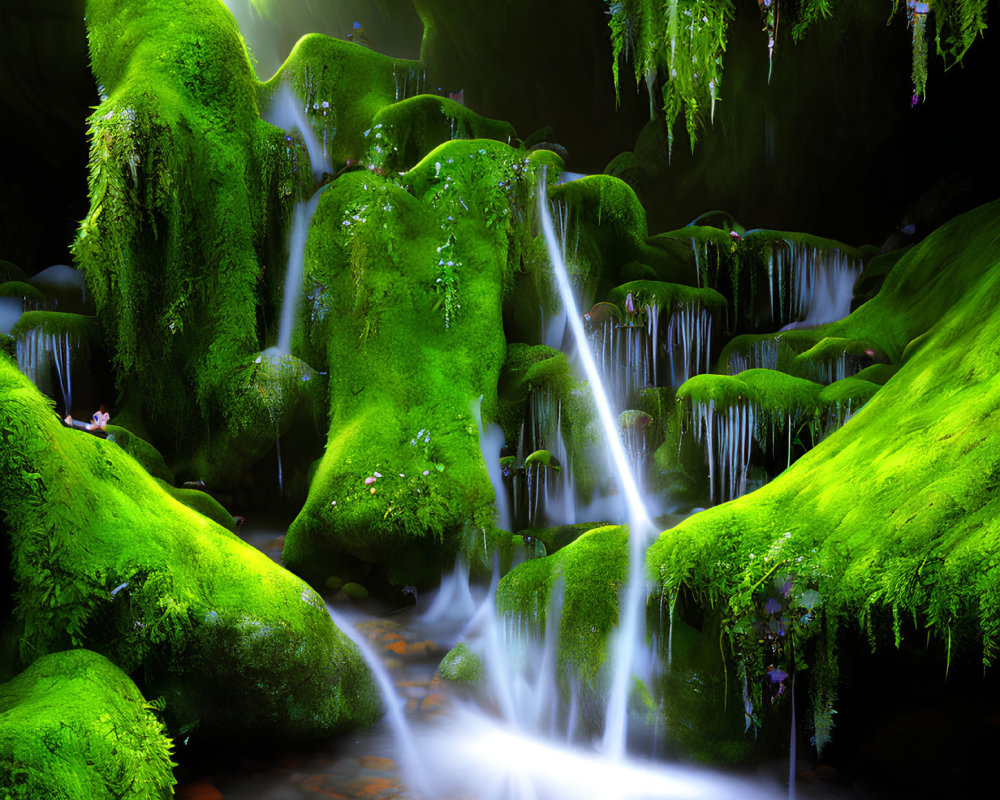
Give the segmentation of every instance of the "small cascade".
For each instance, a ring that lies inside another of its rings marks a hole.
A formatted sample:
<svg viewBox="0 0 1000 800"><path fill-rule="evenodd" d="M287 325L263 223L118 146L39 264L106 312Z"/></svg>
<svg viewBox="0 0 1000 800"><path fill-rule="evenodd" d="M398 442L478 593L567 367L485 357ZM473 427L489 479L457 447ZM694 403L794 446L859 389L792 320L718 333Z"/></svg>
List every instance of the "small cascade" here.
<svg viewBox="0 0 1000 800"><path fill-rule="evenodd" d="M280 445L280 437L275 437L275 449L277 465L277 478L279 493L282 497L284 495L283 480L283 469Z"/></svg>
<svg viewBox="0 0 1000 800"><path fill-rule="evenodd" d="M678 387L692 376L711 372L710 356L711 346L712 314L698 303L683 303L670 314L667 332L667 348L670 359L670 376L671 386Z"/></svg>
<svg viewBox="0 0 1000 800"><path fill-rule="evenodd" d="M767 248L767 276L769 296L770 321L773 326L795 327L814 326L839 320L849 315L854 283L861 271L862 259L849 256L837 248L824 249L789 239Z"/></svg>
<svg viewBox="0 0 1000 800"><path fill-rule="evenodd" d="M700 443L704 439L709 469L710 501L714 503L735 499L745 493L747 484L747 474L758 412L753 403L740 402L720 410L716 408L714 401L707 403L695 402L692 409L695 440Z"/></svg>
<svg viewBox="0 0 1000 800"><path fill-rule="evenodd" d="M778 357L780 342L780 337L753 340L745 350L735 350L729 354L727 365L727 374L736 375L746 370L760 368L776 370L778 365Z"/></svg>
<svg viewBox="0 0 1000 800"><path fill-rule="evenodd" d="M396 61L393 65L393 74L395 86L395 101L398 102L425 93L427 70L415 64L408 64Z"/></svg>
<svg viewBox="0 0 1000 800"><path fill-rule="evenodd" d="M484 428L481 416L481 404L484 397L480 397L471 407L471 411L476 421L480 434L480 447L488 475L495 495L497 511L495 523L500 530L510 531L514 528L500 464L501 451L504 445L504 436L502 428L494 423Z"/></svg>
<svg viewBox="0 0 1000 800"><path fill-rule="evenodd" d="M565 340L568 332L568 325L565 306L560 302L557 309L549 318L543 308L541 311L542 343L555 349L562 349ZM570 261L577 256L579 244L579 231L577 228L572 248L570 248L569 241L570 220L568 204L561 201L554 201L555 213L553 219L561 253L565 261ZM550 275L549 293L558 295L558 290L553 276Z"/></svg>
<svg viewBox="0 0 1000 800"><path fill-rule="evenodd" d="M517 463L523 465L523 469L514 475L515 520L525 520L527 527L570 524L576 521L575 490L569 453L563 436L562 423L562 403L548 386L530 390L527 401L525 418L518 447Z"/></svg>
<svg viewBox="0 0 1000 800"><path fill-rule="evenodd" d="M623 760L625 756L628 717L627 704L635 655L644 648L644 604L646 589L644 574L645 554L653 529L619 436L618 427L595 360L590 348L553 224L546 191L546 171L543 167L538 184L538 208L541 225L561 297L577 346L577 351L589 384L615 467L620 490L626 499L629 525L629 578L619 598L619 626L609 659L612 666L612 676L605 721L604 750L612 760Z"/></svg>
<svg viewBox="0 0 1000 800"><path fill-rule="evenodd" d="M57 380L57 387L61 395L65 414L70 414L72 406L72 389L71 366L73 352L79 344L70 332L49 333L40 327L34 327L22 333L16 340L16 358L19 370L44 392L50 389L50 373L54 366Z"/></svg>
<svg viewBox="0 0 1000 800"><path fill-rule="evenodd" d="M648 323L641 320L621 323L608 314L595 328L591 340L593 349L600 363L600 371L607 378L610 400L615 409L626 409L637 397L641 389L655 384L654 364L656 359L652 347L653 340Z"/></svg>

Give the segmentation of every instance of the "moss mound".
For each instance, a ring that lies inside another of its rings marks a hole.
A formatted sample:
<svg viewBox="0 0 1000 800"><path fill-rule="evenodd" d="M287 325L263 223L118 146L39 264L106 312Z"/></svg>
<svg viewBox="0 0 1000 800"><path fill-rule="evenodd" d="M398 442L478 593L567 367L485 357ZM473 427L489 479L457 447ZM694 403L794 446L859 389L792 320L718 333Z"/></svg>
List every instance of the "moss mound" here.
<svg viewBox="0 0 1000 800"><path fill-rule="evenodd" d="M313 298L302 346L312 363L329 365L330 429L326 451L312 481L307 502L287 534L284 557L288 566L319 586L347 557L390 567L389 582L419 584L435 581L440 568L451 563L464 535L471 531L479 541L492 527L494 496L482 458L472 406L482 398L482 418L490 421L497 412L496 388L506 348L500 314L501 301L517 259L514 204L534 179L521 154L507 145L485 140L456 140L436 149L397 182L369 173L348 173L325 189L312 224L306 255L306 280Z"/></svg>
<svg viewBox="0 0 1000 800"><path fill-rule="evenodd" d="M98 654L85 650L72 650L45 655L0 689L0 791L7 800L76 800L83 797L92 800L166 800L172 796L171 743L164 733L163 727L133 683L120 669Z"/></svg>
<svg viewBox="0 0 1000 800"><path fill-rule="evenodd" d="M378 712L377 692L355 646L334 627L319 596L264 555L214 523L170 498L140 465L115 444L62 426L44 397L18 371L9 358L0 355L0 511L12 558L11 575L18 588L5 637L16 649L5 656L26 665L47 654L72 647L87 647L103 654L129 674L140 674L148 695L165 697L167 718L177 732L232 738L266 735L291 738L316 737L370 722Z"/></svg>

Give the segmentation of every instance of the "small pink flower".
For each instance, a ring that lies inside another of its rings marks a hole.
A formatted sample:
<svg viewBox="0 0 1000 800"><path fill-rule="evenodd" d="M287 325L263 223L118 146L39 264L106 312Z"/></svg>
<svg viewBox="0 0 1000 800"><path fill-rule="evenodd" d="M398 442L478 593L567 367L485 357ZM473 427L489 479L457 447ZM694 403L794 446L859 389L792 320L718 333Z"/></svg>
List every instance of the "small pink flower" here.
<svg viewBox="0 0 1000 800"><path fill-rule="evenodd" d="M630 314L636 313L633 296L631 292L626 295L625 304L626 311Z"/></svg>
<svg viewBox="0 0 1000 800"><path fill-rule="evenodd" d="M376 477L372 476L370 476L366 478L364 482L366 486L370 486L376 482Z"/></svg>
<svg viewBox="0 0 1000 800"><path fill-rule="evenodd" d="M376 471L373 474L375 478L381 478L382 476L382 474Z"/></svg>

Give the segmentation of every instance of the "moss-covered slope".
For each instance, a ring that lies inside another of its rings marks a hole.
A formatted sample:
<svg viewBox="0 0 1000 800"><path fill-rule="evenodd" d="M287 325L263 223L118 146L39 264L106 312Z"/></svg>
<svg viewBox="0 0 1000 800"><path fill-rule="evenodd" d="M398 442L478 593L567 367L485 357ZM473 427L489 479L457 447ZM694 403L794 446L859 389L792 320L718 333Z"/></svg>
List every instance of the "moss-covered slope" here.
<svg viewBox="0 0 1000 800"><path fill-rule="evenodd" d="M103 654L129 674L140 676L149 697L165 697L167 718L177 731L232 737L268 735L296 738L318 736L371 722L378 710L377 694L357 649L335 628L320 597L299 580L218 525L169 497L146 471L116 444L61 425L50 405L5 355L0 357L0 516L11 559L10 575L16 587L12 615L4 632L3 666L8 675L46 654L72 647L87 647Z"/></svg>
<svg viewBox="0 0 1000 800"><path fill-rule="evenodd" d="M15 678L0 686L0 791L7 800L79 800L166 800L172 796L171 742L135 685L123 672L101 656L86 650L71 650L43 656Z"/></svg>
<svg viewBox="0 0 1000 800"><path fill-rule="evenodd" d="M896 357L914 336L922 337L903 365L844 427L829 437L779 477L755 493L698 514L660 536L648 553L648 567L670 593L684 586L705 598L729 620L730 630L756 638L748 622L758 616L773 576L787 583L792 598L808 591L818 591L817 611L830 623L841 620L861 622L877 633L879 620L898 637L908 617L916 627L927 627L951 648L959 643L990 660L1000 628L1000 541L997 537L1000 385L996 368L996 342L1000 327L1000 282L995 243L1000 224L1000 204L993 203L955 219L907 253L889 275L880 294L834 328L849 336L870 336ZM818 622L801 630L806 638L821 629Z"/></svg>

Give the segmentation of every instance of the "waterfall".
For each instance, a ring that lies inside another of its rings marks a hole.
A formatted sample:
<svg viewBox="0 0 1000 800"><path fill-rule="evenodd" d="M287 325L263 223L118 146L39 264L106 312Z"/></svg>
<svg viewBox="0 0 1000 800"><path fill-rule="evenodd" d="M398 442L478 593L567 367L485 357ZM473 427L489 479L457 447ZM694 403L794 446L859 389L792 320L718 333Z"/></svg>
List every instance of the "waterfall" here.
<svg viewBox="0 0 1000 800"><path fill-rule="evenodd" d="M500 426L494 423L484 428L481 413L482 395L478 400L471 405L471 412L476 421L480 435L480 448L488 475L495 495L497 512L495 523L500 530L509 531L513 530L513 524L506 491L500 466L500 456L504 443L504 435Z"/></svg>
<svg viewBox="0 0 1000 800"><path fill-rule="evenodd" d="M695 375L711 372L710 356L712 316L710 312L697 303L683 303L670 316L667 332L667 347L670 358L671 385L675 388Z"/></svg>
<svg viewBox="0 0 1000 800"><path fill-rule="evenodd" d="M638 645L643 627L643 602L645 594L645 554L653 526L642 500L619 435L617 421L612 412L597 365L588 343L582 320L565 266L561 247L554 230L546 189L546 169L542 168L538 186L538 208L542 229L560 294L594 400L616 470L619 487L626 497L629 528L629 578L624 591L624 602L619 600L619 628L612 657L613 673L605 724L604 747L610 758L619 759L624 758L627 729L627 702L633 655Z"/></svg>
<svg viewBox="0 0 1000 800"><path fill-rule="evenodd" d="M824 249L789 239L776 246L768 247L767 266L771 323L776 326L795 327L813 326L840 320L849 314L854 284L861 270L861 260L850 256L835 247Z"/></svg>
<svg viewBox="0 0 1000 800"><path fill-rule="evenodd" d="M334 623L358 648L372 672L384 703L388 720L400 749L404 771L421 798L429 798L433 796L429 790L428 781L415 745L414 738L404 714L403 702L398 695L392 678L369 644L348 619L335 612L328 603L327 610Z"/></svg>
<svg viewBox="0 0 1000 800"><path fill-rule="evenodd" d="M50 368L55 367L58 386L63 402L64 413L71 414L72 399L71 361L75 343L69 332L47 333L40 327L33 327L19 336L15 344L18 369L44 392L50 391Z"/></svg>

